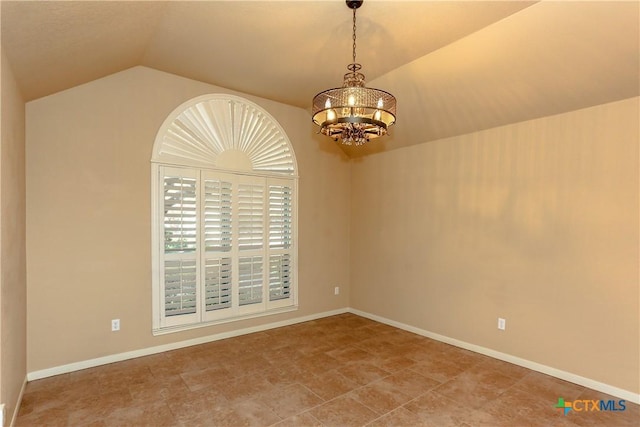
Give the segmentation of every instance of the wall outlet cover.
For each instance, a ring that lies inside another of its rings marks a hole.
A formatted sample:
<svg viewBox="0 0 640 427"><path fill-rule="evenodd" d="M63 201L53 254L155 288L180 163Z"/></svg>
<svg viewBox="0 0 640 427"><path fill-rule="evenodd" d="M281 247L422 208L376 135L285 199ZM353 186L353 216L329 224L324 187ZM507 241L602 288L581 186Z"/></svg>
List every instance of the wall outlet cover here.
<svg viewBox="0 0 640 427"><path fill-rule="evenodd" d="M503 330L507 329L506 328L506 319L502 318L498 318L498 329Z"/></svg>

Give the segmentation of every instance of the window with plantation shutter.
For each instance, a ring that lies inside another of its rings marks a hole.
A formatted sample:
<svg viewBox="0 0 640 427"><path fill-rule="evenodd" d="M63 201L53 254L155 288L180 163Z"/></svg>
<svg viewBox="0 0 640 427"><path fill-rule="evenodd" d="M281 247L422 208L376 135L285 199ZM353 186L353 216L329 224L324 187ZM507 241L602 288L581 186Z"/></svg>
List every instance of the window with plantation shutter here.
<svg viewBox="0 0 640 427"><path fill-rule="evenodd" d="M291 146L282 129L268 113L249 101L229 95L206 95L189 101L176 109L166 120L157 135L152 158L153 334L159 334L285 311L297 308L296 263L296 220L297 182L295 160Z"/></svg>

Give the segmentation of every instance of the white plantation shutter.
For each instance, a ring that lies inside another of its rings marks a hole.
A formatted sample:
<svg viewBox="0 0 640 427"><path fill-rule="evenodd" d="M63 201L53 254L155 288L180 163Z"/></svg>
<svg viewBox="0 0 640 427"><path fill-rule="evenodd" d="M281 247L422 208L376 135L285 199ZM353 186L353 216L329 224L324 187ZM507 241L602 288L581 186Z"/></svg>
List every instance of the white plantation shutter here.
<svg viewBox="0 0 640 427"><path fill-rule="evenodd" d="M188 177L178 176L166 176L164 179L164 230L165 236L164 245L165 253L195 252L196 246L197 219L196 210L196 179Z"/></svg>
<svg viewBox="0 0 640 427"><path fill-rule="evenodd" d="M238 207L237 211L238 225L238 247L240 251L255 250L260 249L264 246L263 242L264 238L264 192L264 183L240 183L238 187Z"/></svg>
<svg viewBox="0 0 640 427"><path fill-rule="evenodd" d="M289 254L282 254L280 255L271 255L269 262L269 297L270 301L282 300L290 297L292 272L291 269L291 258Z"/></svg>
<svg viewBox="0 0 640 427"><path fill-rule="evenodd" d="M290 183L277 185L269 184L269 246L273 249L290 249L292 240L292 185Z"/></svg>
<svg viewBox="0 0 640 427"><path fill-rule="evenodd" d="M196 314L198 301L197 276L197 222L198 218L196 202L197 196L197 180L195 174L186 170L174 169L168 169L163 181L163 269L164 275L162 296L164 313L166 317Z"/></svg>
<svg viewBox="0 0 640 427"><path fill-rule="evenodd" d="M196 270L196 263L195 259L191 260L165 260L164 268L165 274L165 291L164 295L165 301L165 315L170 316L188 314L192 314L196 312L197 301L196 296L197 277Z"/></svg>
<svg viewBox="0 0 640 427"><path fill-rule="evenodd" d="M225 309L230 308L232 303L232 258L220 258L218 259L207 259L205 262L205 303L206 311Z"/></svg>
<svg viewBox="0 0 640 427"><path fill-rule="evenodd" d="M296 162L290 142L279 124L262 108L244 99L228 95L206 95L187 102L171 113L158 132L152 154L153 300L153 334L159 334L222 322L297 309L296 275L296 213L297 193Z"/></svg>
<svg viewBox="0 0 640 427"><path fill-rule="evenodd" d="M294 183L288 179L237 175L221 172L162 167L158 170L162 176L162 307L162 323L165 327L215 321L248 315L294 305L293 219Z"/></svg>
<svg viewBox="0 0 640 427"><path fill-rule="evenodd" d="M204 304L205 312L210 312L215 310L230 309L232 305L232 257L228 256L232 248L233 216L232 208L233 204L233 180L217 177L209 173L204 173L204 222L203 226L204 242Z"/></svg>
<svg viewBox="0 0 640 427"><path fill-rule="evenodd" d="M296 172L296 163L291 145L284 131L273 117L259 106L245 99L228 95L207 95L190 100L175 110L167 119L158 133L154 147L152 160L159 163L184 165L202 168L222 168L221 155L228 150L238 150L245 154L251 162L251 172L257 172L293 176Z"/></svg>
<svg viewBox="0 0 640 427"><path fill-rule="evenodd" d="M293 238L293 186L291 181L269 178L268 183L268 205L269 227L268 239L269 247L269 302L272 307L288 304L291 297L293 274L292 252Z"/></svg>
<svg viewBox="0 0 640 427"><path fill-rule="evenodd" d="M261 303L263 299L263 256L254 256L252 257L243 257L239 258L239 278L238 285L239 305L242 306L253 304Z"/></svg>
<svg viewBox="0 0 640 427"><path fill-rule="evenodd" d="M205 179L205 193L204 226L205 250L227 252L231 250L232 238L232 198L233 196L231 180L227 180Z"/></svg>

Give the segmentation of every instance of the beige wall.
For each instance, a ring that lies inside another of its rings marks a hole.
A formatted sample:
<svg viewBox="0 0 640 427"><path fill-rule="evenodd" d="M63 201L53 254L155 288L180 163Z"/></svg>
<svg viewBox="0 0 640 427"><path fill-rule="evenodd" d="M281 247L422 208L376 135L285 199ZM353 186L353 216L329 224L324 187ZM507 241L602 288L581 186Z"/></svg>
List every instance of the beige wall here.
<svg viewBox="0 0 640 427"><path fill-rule="evenodd" d="M15 81L11 68L3 53L1 60L1 99L0 190L0 403L6 404L6 418L11 420L16 409L16 404L26 376L26 261L25 238L25 112L24 103Z"/></svg>
<svg viewBox="0 0 640 427"><path fill-rule="evenodd" d="M156 337L151 336L150 223L150 154L156 132L167 115L184 100L206 93L231 91L141 67L137 67L27 104L27 141L28 371L35 371L84 360L336 309L348 306L423 329L580 375L638 393L639 356L638 98L387 152L348 162L336 146L314 135L307 111L239 93L263 107L280 122L294 145L300 176L299 271L300 311ZM110 333L111 318L121 318L122 331ZM508 320L505 333L495 329L498 315ZM341 296L333 296L333 287L341 285Z"/></svg>
<svg viewBox="0 0 640 427"><path fill-rule="evenodd" d="M639 172L639 98L634 98L582 110L436 141L366 157L352 164L352 259L351 307L419 328L563 370L630 391L639 393L639 228L638 224ZM497 317L506 317L506 332L497 331Z"/></svg>
<svg viewBox="0 0 640 427"><path fill-rule="evenodd" d="M349 263L349 163L336 147L314 136L307 111L267 100L241 94L269 111L282 126L293 144L299 167L299 311L155 337L151 333L150 180L150 162L152 146L159 127L170 112L184 101L203 94L231 91L142 67L136 67L27 104L27 178L28 334L28 368L30 372L94 358L337 309L348 306ZM121 318L121 332L110 332L112 318ZM333 287L338 284L346 287L340 296L333 296Z"/></svg>

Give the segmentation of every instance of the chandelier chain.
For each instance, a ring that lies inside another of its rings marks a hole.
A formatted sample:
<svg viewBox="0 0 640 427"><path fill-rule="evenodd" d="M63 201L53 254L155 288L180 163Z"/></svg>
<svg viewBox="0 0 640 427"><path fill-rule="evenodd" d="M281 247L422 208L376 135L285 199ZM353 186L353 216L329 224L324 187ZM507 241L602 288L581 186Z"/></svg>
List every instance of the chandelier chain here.
<svg viewBox="0 0 640 427"><path fill-rule="evenodd" d="M353 37L352 35L353 41L353 63L356 63L356 8L353 8Z"/></svg>

